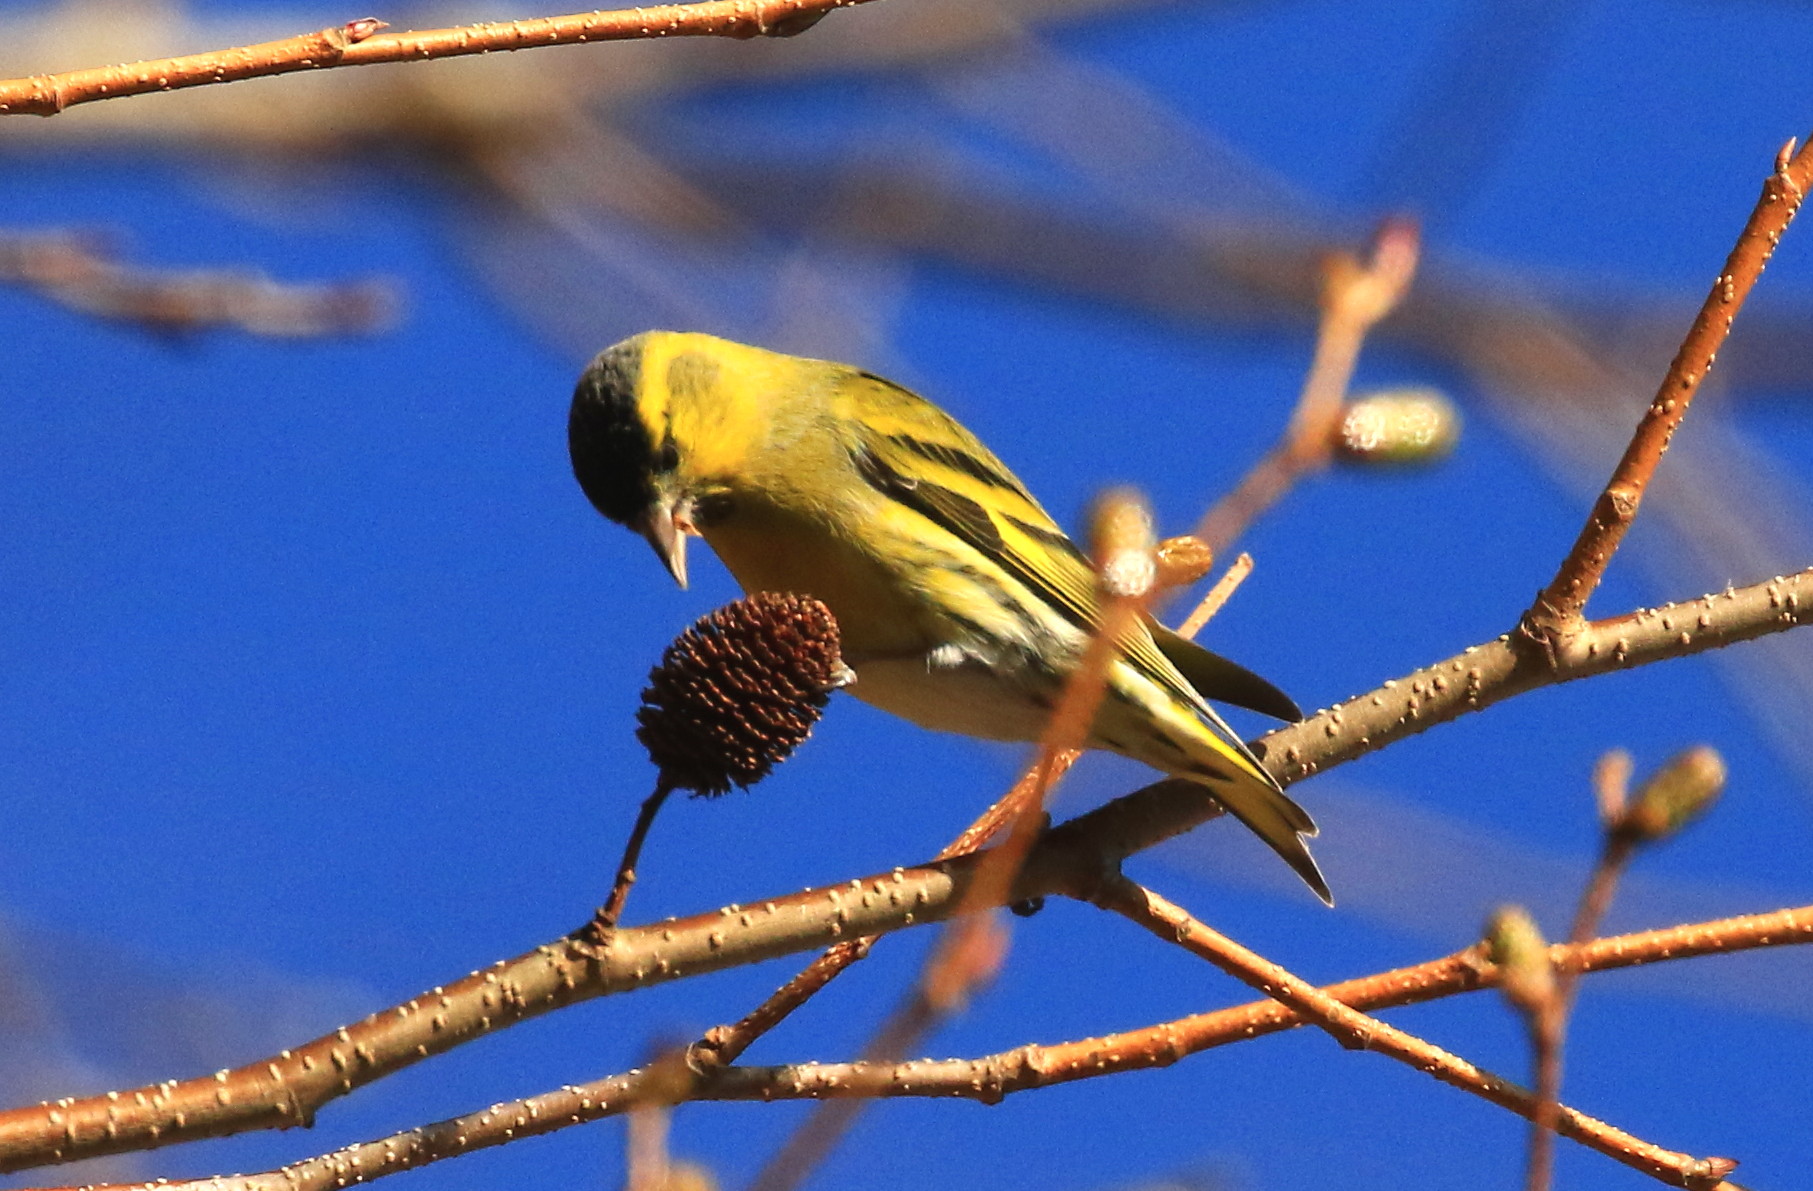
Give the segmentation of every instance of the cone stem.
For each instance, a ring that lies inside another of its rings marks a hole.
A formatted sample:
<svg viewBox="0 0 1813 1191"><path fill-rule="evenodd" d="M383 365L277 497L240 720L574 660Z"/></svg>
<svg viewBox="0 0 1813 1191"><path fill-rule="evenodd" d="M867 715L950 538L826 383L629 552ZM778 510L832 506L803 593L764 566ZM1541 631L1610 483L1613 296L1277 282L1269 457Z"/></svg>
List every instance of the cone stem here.
<svg viewBox="0 0 1813 1191"><path fill-rule="evenodd" d="M663 775L650 795L644 800L622 856L612 891L607 901L594 916L593 927L595 931L606 932L616 927L631 888L636 880L635 870L641 850L657 813L674 787Z"/></svg>

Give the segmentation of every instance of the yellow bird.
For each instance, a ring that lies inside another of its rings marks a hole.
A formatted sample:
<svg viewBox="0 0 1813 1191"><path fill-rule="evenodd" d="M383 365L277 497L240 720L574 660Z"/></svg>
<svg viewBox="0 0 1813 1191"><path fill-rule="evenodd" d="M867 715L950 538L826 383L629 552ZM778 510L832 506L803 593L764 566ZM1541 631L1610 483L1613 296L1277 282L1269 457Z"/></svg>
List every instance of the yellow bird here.
<svg viewBox="0 0 1813 1191"><path fill-rule="evenodd" d="M828 604L839 624L843 656L857 676L853 695L928 728L1011 742L1037 740L1097 621L1094 574L1087 559L1012 473L969 432L931 402L876 375L841 364L789 356L701 334L649 331L607 348L588 365L577 386L569 418L569 446L576 478L599 513L644 535L678 583L686 585L686 537L702 536L745 590L806 593ZM1330 890L1303 840L1317 829L1208 704L1210 698L1292 721L1302 718L1295 704L1272 684L1149 620L1123 643L1087 743L1197 783L1277 852L1325 902Z"/></svg>

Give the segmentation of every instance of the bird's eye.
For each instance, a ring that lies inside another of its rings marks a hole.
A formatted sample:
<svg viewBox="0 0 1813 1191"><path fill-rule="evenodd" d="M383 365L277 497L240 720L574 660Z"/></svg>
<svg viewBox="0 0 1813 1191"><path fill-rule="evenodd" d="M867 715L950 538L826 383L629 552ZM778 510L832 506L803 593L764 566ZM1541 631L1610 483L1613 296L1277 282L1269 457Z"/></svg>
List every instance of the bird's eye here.
<svg viewBox="0 0 1813 1191"><path fill-rule="evenodd" d="M657 470L664 472L671 472L677 468L679 461L679 453L677 447L671 438L662 444L658 453L657 464Z"/></svg>

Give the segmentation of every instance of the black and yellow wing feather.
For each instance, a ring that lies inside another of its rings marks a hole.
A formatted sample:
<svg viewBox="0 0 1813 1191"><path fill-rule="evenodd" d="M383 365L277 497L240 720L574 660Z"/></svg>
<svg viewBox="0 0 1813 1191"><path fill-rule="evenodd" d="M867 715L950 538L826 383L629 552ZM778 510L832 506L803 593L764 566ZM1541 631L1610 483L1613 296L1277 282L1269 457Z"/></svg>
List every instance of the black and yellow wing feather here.
<svg viewBox="0 0 1813 1191"><path fill-rule="evenodd" d="M847 422L862 429L854 454L858 470L870 484L954 534L1006 572L1079 630L1092 633L1098 625L1094 573L1087 558L1005 465L955 420L909 391L870 374L858 373L850 384L882 388L887 400L864 402L861 416ZM1128 642L1128 660L1141 674L1190 704L1210 698L1286 720L1301 720L1301 712L1290 698L1270 682L1147 619L1148 634Z"/></svg>
<svg viewBox="0 0 1813 1191"><path fill-rule="evenodd" d="M871 374L850 372L839 395L853 407L839 412L837 422L857 436L848 446L857 471L868 484L960 540L1082 634L1094 633L1098 623L1095 577L1088 560L1006 466L955 420L909 391ZM1326 901L1327 886L1298 835L1315 834L1314 822L1281 791L1245 745L1205 701L1212 698L1292 721L1302 717L1295 704L1271 683L1147 619L1146 630L1123 642L1123 662L1175 704L1196 714L1203 739L1224 763L1203 771L1221 802L1281 854Z"/></svg>

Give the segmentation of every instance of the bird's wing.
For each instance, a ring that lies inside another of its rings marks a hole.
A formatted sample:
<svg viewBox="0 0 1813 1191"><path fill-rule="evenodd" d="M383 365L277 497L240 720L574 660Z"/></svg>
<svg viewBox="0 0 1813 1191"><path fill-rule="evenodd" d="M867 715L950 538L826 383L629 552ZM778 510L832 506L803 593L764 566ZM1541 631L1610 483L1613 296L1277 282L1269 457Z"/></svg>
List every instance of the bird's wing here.
<svg viewBox="0 0 1813 1191"><path fill-rule="evenodd" d="M851 428L855 438L847 444L857 472L874 489L937 526L1019 584L1034 599L1084 633L1094 633L1099 626L1095 576L1090 563L1012 473L956 421L913 393L867 373L852 373L840 395L851 404L837 413L837 425ZM1168 632L1163 649L1150 631L1138 631L1122 642L1122 661L1181 706L1192 709L1207 728L1204 740L1239 772L1222 775L1211 795L1277 851L1325 902L1332 904L1328 886L1301 837L1317 832L1312 819L1286 795L1237 734L1217 715L1168 654L1178 654L1203 681L1219 686L1231 681L1239 696L1296 716L1295 705L1265 682ZM1264 690L1241 683L1242 675Z"/></svg>
<svg viewBox="0 0 1813 1191"><path fill-rule="evenodd" d="M1262 677L1204 648L1161 625L1154 623L1150 627L1156 647L1177 669L1191 686L1205 697L1290 722L1301 721L1303 714L1294 701L1280 689Z"/></svg>
<svg viewBox="0 0 1813 1191"><path fill-rule="evenodd" d="M961 540L1013 579L1057 615L1084 633L1094 633L1099 624L1095 576L1089 561L1011 471L958 422L924 399L883 379L860 372L844 388L854 407L838 423L859 428L852 452L858 471L869 484ZM1220 687L1230 686L1228 701L1244 706L1253 701L1270 714L1295 705L1268 683L1149 622L1148 627L1165 634L1163 648L1148 631L1132 635L1124 644L1126 662L1168 694L1195 708L1233 745L1257 774L1264 772L1229 727L1204 703L1204 695L1222 697ZM1178 665L1179 657L1212 687L1200 691Z"/></svg>

